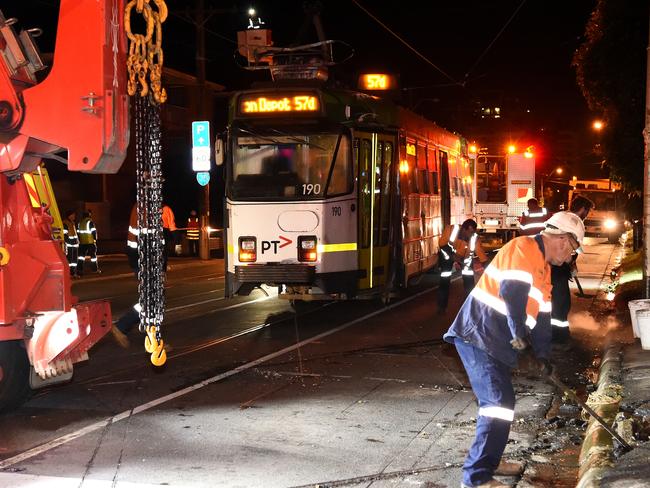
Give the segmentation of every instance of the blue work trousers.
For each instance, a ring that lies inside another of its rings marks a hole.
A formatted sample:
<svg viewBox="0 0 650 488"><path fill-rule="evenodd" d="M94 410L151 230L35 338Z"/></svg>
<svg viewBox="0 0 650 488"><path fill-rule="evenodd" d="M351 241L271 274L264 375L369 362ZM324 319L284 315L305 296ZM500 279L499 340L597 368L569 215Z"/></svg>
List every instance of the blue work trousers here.
<svg viewBox="0 0 650 488"><path fill-rule="evenodd" d="M463 468L463 484L472 487L485 483L492 479L506 446L514 413L515 396L511 378L511 368L490 356L484 351L456 337L455 345L467 373L474 393L478 400L479 412L477 417L476 434L475 439L467 455Z"/></svg>

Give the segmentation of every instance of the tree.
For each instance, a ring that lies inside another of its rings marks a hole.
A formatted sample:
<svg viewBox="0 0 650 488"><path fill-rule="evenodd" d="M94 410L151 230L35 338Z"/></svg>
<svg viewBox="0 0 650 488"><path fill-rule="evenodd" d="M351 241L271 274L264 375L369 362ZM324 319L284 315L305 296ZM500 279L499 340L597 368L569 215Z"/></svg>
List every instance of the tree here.
<svg viewBox="0 0 650 488"><path fill-rule="evenodd" d="M591 110L601 114L606 124L601 140L602 150L612 178L621 182L626 190L631 192L641 190L643 185L642 173L644 161L642 132L644 127L645 103L646 51L648 40L648 3L635 0L597 0L597 4L586 26L584 43L577 50L573 59L578 84Z"/></svg>

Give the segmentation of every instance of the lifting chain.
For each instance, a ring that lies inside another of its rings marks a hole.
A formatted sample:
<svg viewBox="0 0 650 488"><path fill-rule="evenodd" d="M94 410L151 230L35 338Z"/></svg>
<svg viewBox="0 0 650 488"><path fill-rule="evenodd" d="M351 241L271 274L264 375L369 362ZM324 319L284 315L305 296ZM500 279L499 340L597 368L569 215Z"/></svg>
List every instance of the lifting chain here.
<svg viewBox="0 0 650 488"><path fill-rule="evenodd" d="M166 266L162 220L162 190L163 185L160 104L165 102L166 94L161 82L163 57L162 50L162 24L167 16L167 8L163 0L153 0L155 10L148 0L132 0L125 6L125 29L130 42L127 62L129 94L135 98L135 135L137 203L139 268L138 279L140 330L145 333L145 350L151 354L151 362L158 367L166 362L166 354L160 328L164 318L165 297L164 290ZM144 34L134 34L131 29L131 11L135 8L136 12L142 15L146 29Z"/></svg>

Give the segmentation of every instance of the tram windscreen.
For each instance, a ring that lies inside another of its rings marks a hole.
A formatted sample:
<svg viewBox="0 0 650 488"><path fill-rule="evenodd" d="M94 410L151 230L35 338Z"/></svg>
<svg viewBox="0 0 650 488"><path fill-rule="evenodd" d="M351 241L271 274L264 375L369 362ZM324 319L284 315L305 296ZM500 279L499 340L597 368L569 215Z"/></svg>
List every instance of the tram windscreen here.
<svg viewBox="0 0 650 488"><path fill-rule="evenodd" d="M275 135L266 136L245 134L237 136L234 147L231 176L229 180L229 195L232 199L275 200L312 200L349 193L353 188L352 169L349 138L345 134Z"/></svg>
<svg viewBox="0 0 650 488"><path fill-rule="evenodd" d="M492 156L480 155L477 159L476 178L476 198L478 203L501 203L507 201L507 188L506 161L505 157L499 156Z"/></svg>

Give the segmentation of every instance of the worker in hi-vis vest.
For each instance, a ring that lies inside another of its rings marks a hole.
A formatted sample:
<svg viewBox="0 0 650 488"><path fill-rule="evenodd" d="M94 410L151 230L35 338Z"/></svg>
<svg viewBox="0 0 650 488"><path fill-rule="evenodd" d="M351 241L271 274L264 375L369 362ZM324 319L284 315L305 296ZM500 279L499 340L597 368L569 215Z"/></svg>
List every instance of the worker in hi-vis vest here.
<svg viewBox="0 0 650 488"><path fill-rule="evenodd" d="M187 238L190 250L190 254L193 256L197 256L199 252L200 227L199 220L196 210L191 210L190 215L187 222Z"/></svg>
<svg viewBox="0 0 650 488"><path fill-rule="evenodd" d="M76 278L80 276L78 269L79 237L78 237L76 223L76 213L73 209L66 212L66 217L63 223L63 230L66 256L68 261L71 276Z"/></svg>
<svg viewBox="0 0 650 488"><path fill-rule="evenodd" d="M92 219L92 214L90 210L87 210L79 223L77 229L79 240L78 272L81 276L83 274L86 257L90 257L91 267L95 273L100 273L97 255L97 231L94 223Z"/></svg>

